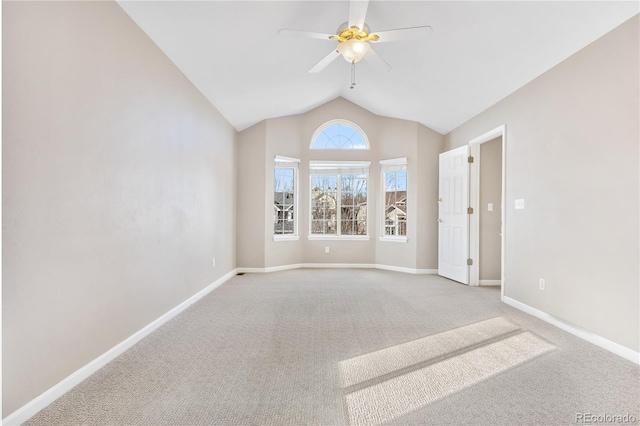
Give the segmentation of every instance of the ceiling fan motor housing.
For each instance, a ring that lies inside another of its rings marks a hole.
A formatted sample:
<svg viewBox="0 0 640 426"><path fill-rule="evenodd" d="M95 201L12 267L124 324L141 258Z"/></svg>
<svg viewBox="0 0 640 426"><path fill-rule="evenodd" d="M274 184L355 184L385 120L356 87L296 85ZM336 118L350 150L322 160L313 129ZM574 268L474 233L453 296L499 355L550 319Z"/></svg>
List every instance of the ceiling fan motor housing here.
<svg viewBox="0 0 640 426"><path fill-rule="evenodd" d="M348 21L338 26L337 35L333 38L342 43L347 40L354 39L360 40L365 42L378 40L378 36L370 33L370 29L368 25L364 24L364 28L361 29L355 26L349 27Z"/></svg>

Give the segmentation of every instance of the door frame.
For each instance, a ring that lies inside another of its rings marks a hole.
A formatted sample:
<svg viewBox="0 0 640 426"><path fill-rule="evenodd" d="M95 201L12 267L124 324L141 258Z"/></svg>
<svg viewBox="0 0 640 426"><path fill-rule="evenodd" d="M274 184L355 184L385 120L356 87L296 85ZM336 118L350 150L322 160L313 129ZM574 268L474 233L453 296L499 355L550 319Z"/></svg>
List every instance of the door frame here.
<svg viewBox="0 0 640 426"><path fill-rule="evenodd" d="M469 184L469 203L475 213L470 217L469 235L470 239L469 243L470 257L475 262L470 266L469 277L469 285L474 286L478 286L480 282L479 277L479 251L480 207L479 203L480 181L480 145L501 136L502 151L501 190L501 263L500 296L501 302L504 298L505 282L505 259L506 249L505 245L506 237L506 188L506 123L469 141L470 154L475 160L471 164Z"/></svg>

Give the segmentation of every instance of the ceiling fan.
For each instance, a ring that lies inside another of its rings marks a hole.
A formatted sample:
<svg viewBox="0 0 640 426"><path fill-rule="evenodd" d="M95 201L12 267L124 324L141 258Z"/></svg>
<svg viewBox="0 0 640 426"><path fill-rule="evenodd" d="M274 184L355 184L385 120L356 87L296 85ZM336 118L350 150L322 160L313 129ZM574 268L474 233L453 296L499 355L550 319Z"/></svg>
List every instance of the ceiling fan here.
<svg viewBox="0 0 640 426"><path fill-rule="evenodd" d="M365 22L366 13L368 8L369 0L350 0L349 21L341 24L335 34L330 34L288 29L279 29L278 35L338 41L337 47L310 69L310 73L318 73L339 56L343 55L344 59L352 64L351 89L355 88L355 64L364 59L380 70L386 72L392 67L372 49L370 43L378 43L418 39L426 37L434 30L429 26L421 26L381 31L373 33Z"/></svg>

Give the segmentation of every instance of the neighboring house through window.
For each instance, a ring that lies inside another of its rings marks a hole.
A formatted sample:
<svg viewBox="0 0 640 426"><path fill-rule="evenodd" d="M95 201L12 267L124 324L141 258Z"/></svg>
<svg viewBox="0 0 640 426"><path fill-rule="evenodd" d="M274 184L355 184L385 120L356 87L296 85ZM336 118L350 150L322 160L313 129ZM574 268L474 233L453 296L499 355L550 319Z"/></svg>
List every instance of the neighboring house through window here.
<svg viewBox="0 0 640 426"><path fill-rule="evenodd" d="M274 179L274 203L273 207L274 235L274 240L291 240L298 239L297 222L297 200L298 164L300 160L294 158L279 156L275 156Z"/></svg>
<svg viewBox="0 0 640 426"><path fill-rule="evenodd" d="M384 160L380 161L382 176L382 194L383 214L382 235L380 239L384 241L406 241L407 229L407 158L398 158L396 159Z"/></svg>

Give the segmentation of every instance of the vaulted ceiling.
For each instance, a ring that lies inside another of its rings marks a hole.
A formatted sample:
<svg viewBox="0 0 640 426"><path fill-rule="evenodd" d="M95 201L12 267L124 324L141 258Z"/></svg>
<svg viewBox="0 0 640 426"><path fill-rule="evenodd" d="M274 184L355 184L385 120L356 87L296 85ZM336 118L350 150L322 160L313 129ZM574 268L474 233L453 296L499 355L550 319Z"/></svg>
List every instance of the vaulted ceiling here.
<svg viewBox="0 0 640 426"><path fill-rule="evenodd" d="M434 30L432 35L422 40L377 44L372 47L393 67L389 73L382 73L365 62L356 65L357 87L350 90L350 64L339 57L320 73L309 75L308 70L337 45L336 41L282 37L276 33L281 28L333 33L349 16L349 2L342 1L119 1L120 5L237 130L242 130L266 118L303 113L340 95L376 114L417 121L441 133L446 133L508 95L639 12L638 2L587 1L487 2L372 1L369 5L366 22L373 32L397 28L430 25Z"/></svg>

